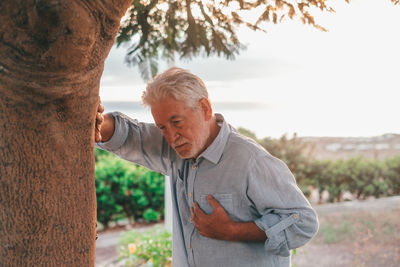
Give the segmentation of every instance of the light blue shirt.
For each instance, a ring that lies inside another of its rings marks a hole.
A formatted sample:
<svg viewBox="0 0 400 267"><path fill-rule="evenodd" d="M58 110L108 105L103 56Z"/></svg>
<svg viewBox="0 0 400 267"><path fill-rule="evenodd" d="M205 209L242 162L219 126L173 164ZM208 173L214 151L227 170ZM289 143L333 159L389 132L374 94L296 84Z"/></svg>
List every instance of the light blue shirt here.
<svg viewBox="0 0 400 267"><path fill-rule="evenodd" d="M262 147L254 141L237 133L234 129L224 121L221 115L216 114L217 120L221 128L218 135L213 142L196 160L180 158L164 139L161 132L154 124L138 122L120 113L114 112L115 130L111 139L107 142L98 144L99 147L114 153L123 158L169 176L171 181L173 216L173 266L180 267L192 266L203 267L283 266L290 267L290 250L302 246L314 236L318 229L318 220L315 212L296 184L295 178L284 163L270 154ZM190 209L195 201L207 213L211 213L212 209L205 197L210 194L215 197L234 221L243 222L254 221L266 234L267 238L265 242L234 242L212 239L200 235L190 220Z"/></svg>

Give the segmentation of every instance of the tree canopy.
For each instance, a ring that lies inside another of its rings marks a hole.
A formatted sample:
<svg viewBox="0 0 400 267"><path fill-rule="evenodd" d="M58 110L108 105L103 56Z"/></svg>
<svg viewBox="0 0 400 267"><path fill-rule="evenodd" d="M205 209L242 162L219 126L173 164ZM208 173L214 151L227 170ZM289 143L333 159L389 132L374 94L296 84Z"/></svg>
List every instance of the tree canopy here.
<svg viewBox="0 0 400 267"><path fill-rule="evenodd" d="M130 65L137 65L141 72L142 76L146 81L157 73L157 63L159 59L173 62L175 57L190 59L200 55L208 57L213 55L222 56L232 60L244 47L237 35L237 28L242 25L254 30L266 31L263 27L263 23L279 23L287 19L297 19L318 29L327 30L317 23L312 15L319 10L323 12L334 12L333 8L328 4L328 0L134 0L130 8L123 19L116 41L118 46L124 43L130 43L125 60ZM391 0L394 4L398 4L400 0Z"/></svg>

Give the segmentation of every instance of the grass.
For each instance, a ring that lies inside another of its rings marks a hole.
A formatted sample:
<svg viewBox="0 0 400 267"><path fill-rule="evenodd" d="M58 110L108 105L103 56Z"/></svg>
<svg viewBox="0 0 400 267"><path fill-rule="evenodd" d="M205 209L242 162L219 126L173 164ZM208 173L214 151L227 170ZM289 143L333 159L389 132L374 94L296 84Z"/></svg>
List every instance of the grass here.
<svg viewBox="0 0 400 267"><path fill-rule="evenodd" d="M336 243L345 240L348 236L352 234L353 230L350 221L346 220L343 220L343 221L335 223L330 222L325 224L321 225L319 232L323 239L326 244Z"/></svg>
<svg viewBox="0 0 400 267"><path fill-rule="evenodd" d="M327 215L321 218L320 219L320 228L315 241L319 243L332 244L342 242L369 241L380 243L390 242L396 239L400 239L400 215L399 211L391 212L370 213L366 212L357 212L349 214L345 214L337 215L339 214Z"/></svg>

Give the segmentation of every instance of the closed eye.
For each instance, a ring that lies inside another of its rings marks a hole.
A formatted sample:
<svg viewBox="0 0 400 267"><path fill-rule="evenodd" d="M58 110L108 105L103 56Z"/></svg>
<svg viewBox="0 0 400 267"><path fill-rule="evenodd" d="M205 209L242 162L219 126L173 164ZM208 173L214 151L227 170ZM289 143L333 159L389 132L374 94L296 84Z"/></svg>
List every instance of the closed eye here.
<svg viewBox="0 0 400 267"><path fill-rule="evenodd" d="M180 120L175 120L171 122L176 126L179 126L180 125L182 121Z"/></svg>

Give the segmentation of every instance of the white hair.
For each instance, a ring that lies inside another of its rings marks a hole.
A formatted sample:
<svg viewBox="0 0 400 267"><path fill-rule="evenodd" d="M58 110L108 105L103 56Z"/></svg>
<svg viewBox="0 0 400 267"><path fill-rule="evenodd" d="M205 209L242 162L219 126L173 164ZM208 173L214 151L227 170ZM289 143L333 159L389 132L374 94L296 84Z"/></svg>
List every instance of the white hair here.
<svg viewBox="0 0 400 267"><path fill-rule="evenodd" d="M209 99L207 89L203 81L197 76L191 73L187 70L175 67L173 67L154 77L153 80L148 83L146 89L143 93L142 98L143 104L149 106L168 97L172 97L187 104L189 107L196 108L199 100L203 98Z"/></svg>

